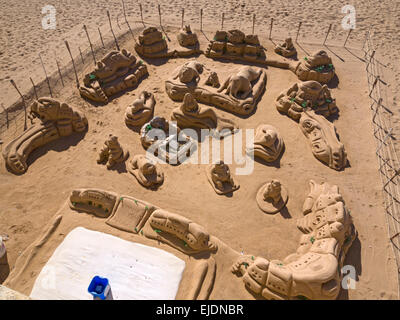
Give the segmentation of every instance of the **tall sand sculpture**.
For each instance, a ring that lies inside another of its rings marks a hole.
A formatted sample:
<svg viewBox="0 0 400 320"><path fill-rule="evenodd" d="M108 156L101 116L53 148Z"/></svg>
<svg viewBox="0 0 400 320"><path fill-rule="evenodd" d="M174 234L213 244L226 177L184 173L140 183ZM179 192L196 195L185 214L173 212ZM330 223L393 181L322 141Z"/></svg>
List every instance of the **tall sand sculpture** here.
<svg viewBox="0 0 400 320"><path fill-rule="evenodd" d="M144 155L140 154L134 156L128 165L128 170L131 174L135 176L139 183L143 186L150 189L157 189L164 181L164 175L159 165L150 159L149 159Z"/></svg>
<svg viewBox="0 0 400 320"><path fill-rule="evenodd" d="M286 257L283 261L266 259L261 257L243 256L236 261L232 267L232 272L242 276L245 287L258 296L273 300L294 299L335 299L340 292L342 276L341 272L347 252L356 237L356 232L350 214L345 205L337 186L326 183L318 184L311 180L310 184L311 190L304 204L303 211L305 216L298 220L298 228L303 233L297 252Z"/></svg>
<svg viewBox="0 0 400 320"><path fill-rule="evenodd" d="M270 125L266 124L261 124L256 128L255 133L253 146L246 148L246 153L251 156L252 154L255 158L259 158L267 162L272 162L278 159L278 157L282 154L284 146L284 141L280 134L276 128Z"/></svg>
<svg viewBox="0 0 400 320"><path fill-rule="evenodd" d="M260 209L265 212L269 214L273 214L281 211L286 205L288 201L288 192L286 188L281 185L280 181L276 179L272 179L272 180L268 182L261 187L257 193L256 198L257 203Z"/></svg>
<svg viewBox="0 0 400 320"><path fill-rule="evenodd" d="M206 174L209 182L213 188L215 192L219 195L223 195L231 193L239 189L240 185L236 182L230 170L229 166L221 160L215 163L210 165L206 167Z"/></svg>
<svg viewBox="0 0 400 320"><path fill-rule="evenodd" d="M152 117L154 113L154 109L156 102L154 95L151 93L146 91L142 91L137 99L133 101L131 105L127 107L125 114L125 121L126 125L134 127L138 127L149 121Z"/></svg>
<svg viewBox="0 0 400 320"><path fill-rule="evenodd" d="M314 80L296 83L286 90L281 93L277 98L275 104L278 111L287 115L291 118L296 121L300 119L302 112L308 108L313 110L318 114L328 117L338 114L339 110L336 105L336 101L332 96L330 91L327 85L322 85L318 82Z"/></svg>
<svg viewBox="0 0 400 320"><path fill-rule="evenodd" d="M30 106L29 116L32 120L37 117L37 122L8 144L4 149L2 153L5 160L6 164L10 171L16 174L21 174L27 171L28 166L27 161L29 156L32 151L59 138L69 136L75 132L84 132L87 128L88 123L86 118L83 114L66 104L55 99L47 97L43 97L34 101Z"/></svg>
<svg viewBox="0 0 400 320"><path fill-rule="evenodd" d="M138 61L136 57L123 48L121 51L114 50L105 55L97 64L96 68L85 75L83 79L83 84L85 85L79 87L80 95L90 100L102 103L107 103L112 96L127 89L131 89L137 86L142 78L149 74L148 73L147 66L140 60Z"/></svg>
<svg viewBox="0 0 400 320"><path fill-rule="evenodd" d="M347 164L347 154L342 143L338 139L335 126L324 117L315 113L313 110L307 110L302 113L299 122L300 127L303 133L309 140L313 154L317 159L331 168L339 171L340 170L344 169Z"/></svg>
<svg viewBox="0 0 400 320"><path fill-rule="evenodd" d="M249 115L255 108L258 101L265 89L267 77L266 73L264 69L245 66L241 68L235 73L230 76L224 81L224 85L217 89L218 86L208 87L203 87L201 79L201 75L206 66L196 61L189 61L176 69L173 73L172 77L165 82L166 91L169 97L175 101L183 101L185 94L190 93L199 102L215 106L227 111L241 115Z"/></svg>
<svg viewBox="0 0 400 320"><path fill-rule="evenodd" d="M129 151L124 152L124 151L118 140L118 137L110 133L109 136L105 142L99 154L97 161L98 164L106 164L107 169L111 169L115 164L125 162L129 156Z"/></svg>

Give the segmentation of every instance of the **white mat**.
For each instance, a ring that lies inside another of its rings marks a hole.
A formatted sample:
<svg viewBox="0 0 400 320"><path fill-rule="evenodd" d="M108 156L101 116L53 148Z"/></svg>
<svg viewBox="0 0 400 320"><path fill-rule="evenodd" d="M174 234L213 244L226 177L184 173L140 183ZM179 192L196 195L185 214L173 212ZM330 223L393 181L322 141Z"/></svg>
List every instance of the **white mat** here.
<svg viewBox="0 0 400 320"><path fill-rule="evenodd" d="M87 290L91 280L95 275L108 278L111 288L113 299L136 300L140 299L165 300L175 299L185 265L184 261L169 253L159 249L127 241L104 233L92 231L79 227L71 231L57 248L52 256L42 270L36 280L30 296L34 299L46 299L81 300L94 299Z"/></svg>

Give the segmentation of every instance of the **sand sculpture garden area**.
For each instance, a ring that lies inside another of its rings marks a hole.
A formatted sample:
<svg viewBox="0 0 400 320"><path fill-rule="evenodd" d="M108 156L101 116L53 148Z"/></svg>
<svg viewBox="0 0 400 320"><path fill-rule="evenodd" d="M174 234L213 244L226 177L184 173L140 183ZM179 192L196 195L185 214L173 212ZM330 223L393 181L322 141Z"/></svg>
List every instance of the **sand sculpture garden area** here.
<svg viewBox="0 0 400 320"><path fill-rule="evenodd" d="M395 264L387 237L374 148L363 65L353 54L335 53L314 46L300 47L287 41L277 50L295 45L298 60L284 58L267 39L245 34L238 30L218 32L208 38L186 26L183 30L167 29L169 42L156 27L144 30L136 43L130 38L121 44L121 51L112 50L94 67L81 73L81 87L71 86L63 90L53 99L41 98L30 107L33 123L26 132L5 142L1 172L0 204L7 214L0 216L0 223L9 226L10 240L6 242L8 264L11 269L3 284L33 298L57 297L61 299L87 298L88 277L93 267L84 259L96 259L111 281L114 298L175 299L332 299L395 298L397 289ZM179 149L171 135L160 141L150 134L155 129L166 131L178 121L177 134L184 128L212 129L221 144L238 134L238 129L255 129L254 144L233 152L255 155L254 171L242 176L235 171L244 164L218 162L208 164L170 163L194 148L202 149L204 142L185 137L186 149ZM103 239L105 248L112 251L114 243L130 250L130 256L115 261L97 253L102 250L101 242L94 239ZM343 290L341 267L352 264L356 271L356 290ZM145 157L146 150L158 145L167 163L157 163ZM79 273L81 263L86 266L68 290L62 281L72 269ZM157 290L155 278L163 272L170 273L171 279ZM124 286L123 275L133 287L146 283L137 295L129 294L129 285ZM158 261L150 259L149 251L163 250ZM50 278L56 279L54 287L43 286ZM74 260L64 269L62 261L68 257ZM76 243L77 234L81 234L86 243ZM113 269L110 265L119 261L125 265ZM134 271L126 269L131 260Z"/></svg>

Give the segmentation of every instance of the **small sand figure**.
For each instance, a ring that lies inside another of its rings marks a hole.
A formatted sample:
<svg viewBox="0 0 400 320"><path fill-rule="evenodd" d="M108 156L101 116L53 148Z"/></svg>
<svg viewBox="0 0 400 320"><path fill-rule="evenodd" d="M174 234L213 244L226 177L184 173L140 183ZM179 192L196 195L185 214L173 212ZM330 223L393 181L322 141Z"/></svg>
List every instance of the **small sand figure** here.
<svg viewBox="0 0 400 320"><path fill-rule="evenodd" d="M287 191L281 184L279 180L273 179L268 183L262 186L259 190L256 197L257 202L261 210L267 213L272 214L281 211L286 204L288 200L288 195Z"/></svg>
<svg viewBox="0 0 400 320"><path fill-rule="evenodd" d="M141 126L148 121L152 116L154 111L154 107L156 103L154 96L152 93L146 91L142 91L139 96L139 98L134 101L127 109L125 115L125 122L126 124L134 127Z"/></svg>
<svg viewBox="0 0 400 320"><path fill-rule="evenodd" d="M190 25L185 25L179 32L177 36L178 41L181 46L185 47L194 46L198 44L198 39L196 33L193 33L191 30Z"/></svg>
<svg viewBox="0 0 400 320"><path fill-rule="evenodd" d="M120 163L125 161L129 156L129 152L124 152L120 144L119 145L118 137L114 136L115 135L110 134L108 139L105 142L103 147L100 152L99 157L97 161L98 164L106 163L107 165L107 169L109 169L113 167L116 163Z"/></svg>
<svg viewBox="0 0 400 320"><path fill-rule="evenodd" d="M284 42L281 45L277 45L275 48L275 52L285 57L290 57L296 54L297 52L294 46L291 38L286 38Z"/></svg>
<svg viewBox="0 0 400 320"><path fill-rule="evenodd" d="M227 165L221 160L213 164L208 167L207 174L210 183L213 187L216 193L221 195L229 193L239 189L240 186L235 182L231 173L228 165Z"/></svg>
<svg viewBox="0 0 400 320"><path fill-rule="evenodd" d="M156 189L163 183L164 179L164 175L159 166L149 159L144 155L138 154L140 155L135 155L128 165L128 171L135 176L139 183L145 187L152 189Z"/></svg>
<svg viewBox="0 0 400 320"><path fill-rule="evenodd" d="M220 84L218 76L216 72L212 71L209 75L205 83L207 85L211 86L215 88L219 88L220 86Z"/></svg>

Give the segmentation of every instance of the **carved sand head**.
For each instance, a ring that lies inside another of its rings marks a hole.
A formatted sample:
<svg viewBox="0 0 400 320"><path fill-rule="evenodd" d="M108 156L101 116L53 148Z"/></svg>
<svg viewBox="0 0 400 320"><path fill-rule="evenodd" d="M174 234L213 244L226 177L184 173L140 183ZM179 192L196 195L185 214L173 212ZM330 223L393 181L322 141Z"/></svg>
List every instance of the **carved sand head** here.
<svg viewBox="0 0 400 320"><path fill-rule="evenodd" d="M184 111L193 112L197 111L199 109L197 101L195 99L191 93L186 93L183 100L182 107Z"/></svg>
<svg viewBox="0 0 400 320"><path fill-rule="evenodd" d="M263 196L265 201L272 199L274 202L279 201L281 193L281 184L279 180L273 179L271 182L266 185Z"/></svg>
<svg viewBox="0 0 400 320"><path fill-rule="evenodd" d="M286 38L285 41L286 48L289 49L293 47L293 43L291 38Z"/></svg>
<svg viewBox="0 0 400 320"><path fill-rule="evenodd" d="M150 175L156 172L156 168L155 164L150 161L148 161L143 165L142 170L143 174L148 175Z"/></svg>
<svg viewBox="0 0 400 320"><path fill-rule="evenodd" d="M263 127L255 138L255 143L268 147L272 146L275 142L278 136L277 137L277 132L268 126L264 126L266 127Z"/></svg>
<svg viewBox="0 0 400 320"><path fill-rule="evenodd" d="M38 118L43 121L47 121L52 120L52 121L57 120L59 114L59 110L61 105L60 102L52 98L44 97L42 97L32 103L30 107L30 113L31 117L35 117Z"/></svg>

